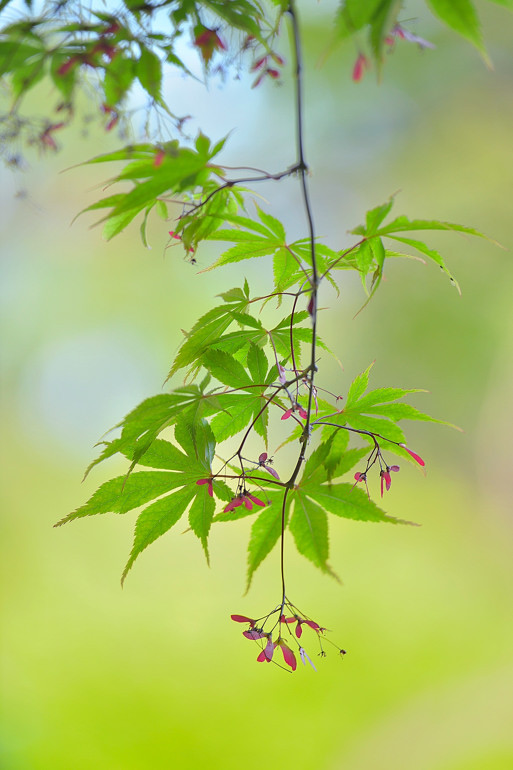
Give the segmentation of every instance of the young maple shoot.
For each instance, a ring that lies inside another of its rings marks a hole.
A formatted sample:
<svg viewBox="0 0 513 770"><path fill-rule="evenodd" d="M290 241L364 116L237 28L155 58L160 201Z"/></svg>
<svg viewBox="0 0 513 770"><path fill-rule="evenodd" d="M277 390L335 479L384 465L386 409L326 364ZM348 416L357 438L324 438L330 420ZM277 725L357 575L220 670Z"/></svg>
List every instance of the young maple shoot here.
<svg viewBox="0 0 513 770"><path fill-rule="evenodd" d="M417 233L442 230L482 237L475 229L445 222L391 215L394 197L366 213L365 222L351 231L355 241L342 248L331 248L316 236L303 134L303 60L296 2L275 0L268 7L246 0L165 1L156 7L127 0L119 14L63 0L58 21L46 8L39 17L16 13L0 30L0 73L6 76L14 101L9 113L0 117L2 137L47 150L57 150L56 136L73 121L78 90L93 89L107 131L126 120L123 107L135 79L151 100L150 114L165 115L177 138L141 141L89 160L89 164L122 163L122 170L110 180L110 187L123 186L83 211L102 211L103 235L110 241L139 217L142 241L147 245L147 223L152 210L168 220L170 207L182 206L169 231L169 245L183 247L187 259L195 265L203 241L229 244L207 271L251 259L264 259L270 280L266 294L253 296L248 281L222 292L219 303L203 314L186 335L171 366L168 379L185 375L184 383L143 401L120 422L118 436L102 443L102 451L85 472L117 453L129 462L125 473L102 484L89 500L55 525L103 513L123 513L142 508L136 522L133 546L122 574L122 584L140 553L187 515L189 528L198 538L209 562L208 536L213 525L253 516L248 552L247 590L258 567L278 543L280 550L280 588L277 602L261 617L232 614L231 619L246 626L242 636L259 645L258 662L272 662L288 671L296 670L298 659L316 669L303 644L303 633L316 641L321 658L329 645L345 656L345 651L326 637L326 628L299 609L288 596L285 567L286 531L290 532L299 553L328 575L338 578L329 561L328 518L332 516L361 521L413 524L388 515L370 498L369 479L379 479L382 498L401 467L392 457L424 468L423 458L409 447L401 424L405 419L451 424L431 417L403 400L419 390L385 387L369 390L370 366L355 378L345 396L326 390L318 366L318 348L328 350L319 333L318 289L325 280L337 289L340 271L358 272L369 302L380 285L388 259L412 257L433 262L460 289L440 253L420 239ZM281 171L272 173L247 166L239 176L219 161L227 140L213 142L201 132L192 143L183 136L184 119L171 113L162 95L163 67L174 66L193 77L180 54L180 40L187 36L207 75L245 66L255 75L254 87L289 76L294 79L296 158ZM401 3L346 0L337 11L334 36L339 41L353 39L359 52L350 77L358 82L372 64L380 73L385 54L403 41L434 48L399 19ZM283 224L266 209L250 207L251 185L294 176L300 188L304 207L305 237L291 241ZM470 40L487 60L472 2L448 10L447 3L429 0L436 16ZM48 74L61 97L56 106L59 119L22 114L23 97ZM283 26L290 27L290 64L276 49ZM288 477L279 452L285 444L293 444L297 452ZM278 322L266 323L266 305L274 298L285 314ZM283 431L282 445L270 455L269 424ZM9 140L3 142L7 162L14 166Z"/></svg>

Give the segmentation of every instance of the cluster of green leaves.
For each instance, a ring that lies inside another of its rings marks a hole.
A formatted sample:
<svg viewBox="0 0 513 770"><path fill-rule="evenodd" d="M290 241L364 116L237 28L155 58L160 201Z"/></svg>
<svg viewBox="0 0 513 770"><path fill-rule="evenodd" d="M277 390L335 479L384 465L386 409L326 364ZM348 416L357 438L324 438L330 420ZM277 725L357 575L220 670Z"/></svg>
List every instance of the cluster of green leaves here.
<svg viewBox="0 0 513 770"><path fill-rule="evenodd" d="M9 111L19 110L20 103L29 91L46 77L50 78L58 94L58 103L53 107L61 110L66 107L66 123L71 120L78 89L91 81L93 71L103 110L113 116L120 112L132 87L136 83L146 92L150 105L163 111L180 126L180 119L172 114L162 96L163 73L166 67L174 67L193 77L181 54L183 38L194 46L205 69L209 69L214 53L228 64L234 61L234 56L216 33L221 26L230 31L232 47L238 51L249 51L251 60L262 51L270 52L284 4L278 1L267 8L252 0L166 0L155 5L137 0L125 0L122 8L115 15L106 11L103 5L87 7L79 0L69 0L53 4L49 3L37 13L28 1L25 15L18 8L14 9L9 0L1 0L0 11L12 7L14 18L0 25L0 75L12 96ZM30 142L34 143L33 123L39 125L41 121L27 118L16 125L26 129ZM55 115L50 114L43 122L43 126L56 125ZM62 121L62 111L57 118Z"/></svg>
<svg viewBox="0 0 513 770"><path fill-rule="evenodd" d="M83 212L105 208L111 209L101 222L105 222L103 232L107 240L121 232L137 215L142 213L141 236L147 246L146 227L149 213L154 209L165 219L168 214L167 203L175 200L174 196L189 193L194 195L193 211L180 217L174 232L179 235L187 252L195 252L201 242L205 240L230 242L235 244L222 254L207 270L255 258L272 257L273 265L274 291L280 294L299 284L307 288L313 272L311 246L307 237L289 243L283 223L257 206L257 220L237 213L240 208L245 209L244 189L234 184L216 181L215 177L224 180L225 170L211 161L223 148L225 139L211 147L208 139L200 133L193 149L181 146L175 141L160 145L147 144L127 147L121 150L94 158L87 163L130 160L122 172L110 180L109 184L131 181L135 186L127 193L117 193L88 206ZM389 239L418 252L439 266L459 291L459 287L440 253L423 242L405 234L423 231L452 231L474 236L485 237L475 229L456 224L434 220L410 220L404 214L384 224L395 199L391 197L387 202L367 212L365 224L354 228L351 233L362 237L352 247L337 250L318 242L315 247L315 258L318 272L337 288L332 275L333 270L355 270L359 272L364 289L370 298L379 287L387 258L412 258L424 261L421 257L385 247L384 239Z"/></svg>
<svg viewBox="0 0 513 770"><path fill-rule="evenodd" d="M389 387L368 391L369 369L357 376L344 396L317 397L316 349L323 344L317 333L316 291L324 279L337 288L338 271L357 271L370 300L380 284L387 258L408 257L431 260L455 282L441 255L415 236L420 231L453 231L480 236L471 228L432 220L411 220L402 215L387 221L394 199L367 212L365 224L354 229L355 242L348 247L331 247L311 237L289 242L284 225L267 211L250 208L246 184L300 174L306 190L302 149L295 165L278 174L229 179L218 158L225 141L214 143L200 132L194 143L167 142L135 144L92 159L89 163L122 162L123 169L108 181L117 191L87 207L84 211L102 211L103 235L111 240L139 216L144 244L149 214L154 210L167 220L169 205L179 204L183 210L172 232L192 261L204 242L229 243L208 270L252 259L263 259L274 283L266 296L252 298L248 284L222 292L220 303L203 315L186 335L168 375L186 374L185 384L141 402L117 427L120 434L103 443L100 455L87 470L115 455L127 462L126 472L102 485L85 504L61 520L59 524L98 514L123 513L142 508L136 521L133 547L123 573L123 581L139 554L188 514L188 528L198 537L208 559L208 539L212 524L254 516L248 548L248 582L288 526L299 552L329 575L329 515L353 520L397 523L345 476L365 461L364 470L388 468L383 451L411 460L400 423L403 419L439 422L402 400L415 391ZM281 16L288 10L295 23L295 9L283 0L275 0L267 7L254 0L165 0L156 5L138 0L124 0L124 9L117 16L68 0L57 15L49 11L37 16L32 13L0 28L0 75L6 76L16 103L48 73L64 102L70 106L85 71L96 72L104 109L117 113L136 79L153 104L170 113L162 97L163 66L172 65L193 77L177 52L179 39L187 34L207 72L215 60L233 61L233 50L249 52L256 70L263 72L269 55L275 63L273 45ZM337 35L342 40L368 29L371 49L378 66L403 4L395 0L345 0L337 12ZM434 13L484 51L472 1L429 0ZM271 423L286 434L282 445L294 441L299 452L290 475L279 454L273 467L267 455ZM266 324L264 314L253 311L254 302L261 312L272 298L288 307L280 321Z"/></svg>
<svg viewBox="0 0 513 770"><path fill-rule="evenodd" d="M89 206L86 210L110 209L103 220L105 238L115 237L139 214L143 214L142 235L145 242L148 213L155 207L166 217L166 203L182 196L192 205L175 228L186 249L197 249L202 240L231 244L207 270L220 268L251 259L266 259L272 268L275 288L265 297L251 297L249 284L221 293L222 302L197 320L179 348L168 377L185 370L188 384L144 401L120 423L121 435L105 443L100 456L90 467L118 453L129 461L127 473L104 484L88 502L59 523L106 512L123 513L144 505L137 521L133 548L123 574L123 579L141 551L178 522L188 509L190 530L199 537L208 559L208 536L213 522L234 521L257 513L251 532L248 551L248 581L281 536L282 520L289 527L299 552L328 574L334 574L329 566L328 514L356 520L394 522L362 490L340 480L376 448L394 453L410 461L400 420L438 421L401 400L415 390L385 387L367 393L370 367L354 380L340 409L340 401L315 398L316 410L308 416L311 432L322 431L320 444L307 461L300 479L292 485L264 477L257 461L243 458L254 434L268 447L270 416L277 422L290 408L308 407L309 368L301 368L301 346L312 344L311 310L298 309L296 301L311 294L314 258L319 276L337 286L333 276L339 270L357 271L370 298L379 286L387 257L410 256L384 246L385 238L415 250L435 263L454 281L440 253L403 233L440 230L482 235L471 228L432 220L411 220L401 215L387 222L394 198L368 212L364 224L351 231L358 239L352 247L337 250L316 241L313 253L308 239L289 242L283 223L257 206L255 219L248 216L242 188L224 182L224 169L213 160L225 142L211 146L209 140L201 134L192 149L173 142L162 145L141 144L91 159L90 164L127 160L127 165L110 183L132 183L130 191L118 192ZM268 328L251 310L256 301L263 307L272 298L293 297L293 311ZM265 496L266 508L242 504L225 512L226 502L247 490ZM295 417L284 442L305 443L304 424ZM226 460L216 446L235 438ZM179 449L161 434L172 428ZM349 435L358 436L363 447L349 447ZM153 468L149 471L133 471L137 465ZM316 345L324 345L317 335Z"/></svg>
<svg viewBox="0 0 513 770"><path fill-rule="evenodd" d="M257 460L246 459L241 452L252 451L248 437L253 430L267 448L270 415L278 426L288 427L289 440L301 441L303 426L292 420L293 426L278 420L290 406L290 392L300 384L304 391L306 378L290 374L291 383L280 380L278 362L270 364L264 345L273 338L272 352L283 348L287 355L279 356L279 366L284 368L290 358L290 329L312 333L310 328L299 326L305 315L298 312L299 320L289 317L272 330L266 330L248 311L252 302L247 281L244 287L225 292L222 304L210 310L193 328L179 350L171 371L175 372L188 367L190 378L202 372L200 381L145 400L120 423L121 435L105 443L100 456L90 467L118 453L130 462L127 472L103 484L84 505L64 518L59 524L95 514L124 513L146 505L137 520L133 547L122 577L123 581L140 552L180 521L188 509L189 529L200 539L208 560L208 537L212 524L254 516L248 548L248 587L257 568L274 547L281 534L282 514L300 553L326 573L335 575L329 566L328 514L353 520L398 523L386 514L360 489L339 480L369 455L367 442L380 444L381 449L411 461L410 455L400 445L406 439L398 423L402 420L441 422L400 401L416 389L382 388L368 392L370 367L352 382L344 402L318 399L311 425L313 431L322 430L321 442L309 458L298 482L290 488L263 472ZM266 508L240 506L224 513L224 506L243 488L265 498ZM237 436L238 449L228 451L228 461L222 459L224 452L216 447ZM350 433L363 439L364 447L349 447ZM177 445L161 434L172 429ZM292 399L306 403L305 393ZM212 497L208 492L206 480L212 481ZM154 470L135 471L137 465ZM292 338L298 347L302 336ZM239 465L230 463L237 456Z"/></svg>
<svg viewBox="0 0 513 770"><path fill-rule="evenodd" d="M475 229L457 224L433 220L410 219L402 214L386 224L384 221L391 210L394 200L392 196L387 202L367 212L365 224L356 227L351 232L362 237L362 241L353 249L347 251L343 260L336 267L343 269L350 267L358 270L365 290L371 297L381 282L386 258L392 257L411 258L424 260L418 256L386 248L383 239L389 239L415 250L435 263L449 278L452 284L460 291L459 286L439 252L429 247L422 241L401 234L422 231L451 231L479 237L486 237ZM370 287L367 283L370 276Z"/></svg>
<svg viewBox="0 0 513 770"><path fill-rule="evenodd" d="M54 18L42 16L18 20L3 27L0 32L0 75L10 75L9 82L14 100L18 101L45 77L49 75L61 98L71 104L81 76L85 70L96 70L102 86L104 104L113 109L119 106L136 79L152 100L165 107L161 94L162 74L162 59L154 52L155 36L151 33L145 36L134 34L129 25L123 23L123 19L98 10L92 10L90 20L74 20L64 24ZM169 51L170 61L185 69L183 63Z"/></svg>
<svg viewBox="0 0 513 770"><path fill-rule="evenodd" d="M91 164L127 160L129 161L121 172L109 181L110 185L117 183L130 183L134 186L127 192L116 193L100 200L87 207L84 211L110 209L100 222L104 222L103 235L108 240L121 232L138 214L144 214L140 229L143 242L147 246L146 232L147 218L154 208L164 220L168 218L167 202L173 200L173 196L180 196L184 193L197 188L203 189L209 185L210 176L214 173L221 173L220 169L209 161L222 150L224 141L220 141L213 148L205 136L200 134L196 140L194 148L182 146L175 140L158 145L146 144L132 145L121 150L95 157L86 163Z"/></svg>
<svg viewBox="0 0 513 770"><path fill-rule="evenodd" d="M398 22L405 3L396 0L343 0L337 12L335 39L341 41L364 32L368 33L368 49L379 71L384 61L384 51L387 44L387 37ZM472 0L426 0L427 6L439 20L473 44L481 54L484 60L489 64L489 59L483 41L481 27L476 7ZM488 0L491 2L513 10L513 0Z"/></svg>
<svg viewBox="0 0 513 770"><path fill-rule="evenodd" d="M137 557L148 545L167 532L182 516L185 510L190 506L188 519L190 527L202 543L208 561L207 540L215 509L215 498L209 495L206 485L197 485L195 481L209 476L215 450L215 439L207 422L201 419L194 422L193 431L189 422L181 418L175 425L175 439L182 449L165 440L155 439L138 460L139 465L159 470L140 471L114 478L102 485L87 503L60 521L58 525L85 516L113 512L121 514L150 503L144 509L137 519L133 547L122 575L122 582ZM145 425L149 410L154 410L156 403L146 404L137 411L143 414L139 423L134 413L125 418L124 433L128 427L141 431L141 422ZM125 435L120 451L131 461L137 456L135 447L138 442L128 441ZM222 481L213 480L213 488L216 496L225 501L230 499L230 492Z"/></svg>

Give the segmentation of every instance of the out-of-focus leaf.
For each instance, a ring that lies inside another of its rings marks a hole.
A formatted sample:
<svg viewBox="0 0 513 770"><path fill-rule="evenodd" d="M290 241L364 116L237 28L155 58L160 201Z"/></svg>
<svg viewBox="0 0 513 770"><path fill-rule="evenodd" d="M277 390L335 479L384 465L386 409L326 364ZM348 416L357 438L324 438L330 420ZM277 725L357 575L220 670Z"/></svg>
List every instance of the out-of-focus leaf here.
<svg viewBox="0 0 513 770"><path fill-rule="evenodd" d="M384 0L367 0L367 2L360 0L345 0L340 5L337 15L336 23L336 27L337 36L343 39L350 36L368 24Z"/></svg>
<svg viewBox="0 0 513 770"><path fill-rule="evenodd" d="M487 63L490 63L483 42L480 23L477 14L476 8L471 0L426 0L434 14L446 24L472 43L480 52Z"/></svg>
<svg viewBox="0 0 513 770"><path fill-rule="evenodd" d="M135 62L131 59L119 53L106 67L103 82L103 88L105 96L105 104L114 109L120 103L127 94L134 80L136 73Z"/></svg>
<svg viewBox="0 0 513 770"><path fill-rule="evenodd" d="M369 36L371 47L377 67L378 67L378 73L382 66L383 60L383 53L386 37L395 24L399 13L403 4L401 0L382 0L378 9L371 20L370 25L370 32Z"/></svg>
<svg viewBox="0 0 513 770"><path fill-rule="evenodd" d="M190 486L182 489L157 501L145 509L139 516L136 523L133 546L128 560L123 572L121 580L122 585L128 573L139 554L149 545L168 531L182 516L195 494L196 490Z"/></svg>
<svg viewBox="0 0 513 770"><path fill-rule="evenodd" d="M142 86L148 93L152 97L159 101L161 97L162 71L162 65L160 59L154 52L143 46L141 48L140 57L135 66L135 72Z"/></svg>

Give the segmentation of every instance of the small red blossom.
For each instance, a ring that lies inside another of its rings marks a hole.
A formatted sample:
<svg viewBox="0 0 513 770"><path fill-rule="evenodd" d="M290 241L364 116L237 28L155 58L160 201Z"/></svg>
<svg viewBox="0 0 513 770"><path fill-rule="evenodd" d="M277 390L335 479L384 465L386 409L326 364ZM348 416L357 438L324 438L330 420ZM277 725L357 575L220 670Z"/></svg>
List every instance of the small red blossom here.
<svg viewBox="0 0 513 770"><path fill-rule="evenodd" d="M319 624L314 621L308 620L304 620L303 622L310 627L316 631L319 632L322 630L326 630L320 628Z"/></svg>
<svg viewBox="0 0 513 770"><path fill-rule="evenodd" d="M250 623L252 627L256 624L256 620L249 618L246 616L244 616L236 614L233 614L230 616L233 621L241 623Z"/></svg>
<svg viewBox="0 0 513 770"><path fill-rule="evenodd" d="M409 42L418 44L422 48L427 48L434 49L436 46L432 43L420 37L415 34L410 32L404 28L397 24L391 31L391 35ZM388 42L388 38L387 38L385 42Z"/></svg>
<svg viewBox="0 0 513 770"><path fill-rule="evenodd" d="M360 82L362 79L366 69L369 67L369 62L366 56L362 53L360 53L357 58L352 71L352 80L355 82Z"/></svg>
<svg viewBox="0 0 513 770"><path fill-rule="evenodd" d="M252 47L253 43L255 40L254 36L250 34L244 40L242 46L242 51L245 51Z"/></svg>
<svg viewBox="0 0 513 770"><path fill-rule="evenodd" d="M361 473L362 472L358 472L354 474L355 482L356 483L352 486L354 487L357 483L362 482L364 483L366 488L367 494L370 500L370 495L367 482L367 476L365 472Z"/></svg>
<svg viewBox="0 0 513 770"><path fill-rule="evenodd" d="M173 238L177 240L182 241L182 236L173 231L169 231L169 235ZM195 250L194 248L190 247L187 252L194 254Z"/></svg>
<svg viewBox="0 0 513 770"><path fill-rule="evenodd" d="M153 162L153 166L157 168L161 165L165 158L166 154L164 150L160 149L156 152L155 157Z"/></svg>
<svg viewBox="0 0 513 770"><path fill-rule="evenodd" d="M254 63L250 70L254 72L259 69L267 63L268 57L267 55L260 58L256 61Z"/></svg>
<svg viewBox="0 0 513 770"><path fill-rule="evenodd" d="M235 508L243 504L248 510L252 509L254 505L265 507L267 503L265 503L255 496L248 492L240 493L233 498L225 507L222 512L227 512L231 511Z"/></svg>
<svg viewBox="0 0 513 770"><path fill-rule="evenodd" d="M250 493L246 493L246 497L254 504L261 507L266 507L266 503ZM246 507L248 507L247 505L246 503Z"/></svg>
<svg viewBox="0 0 513 770"><path fill-rule="evenodd" d="M387 492L390 488L391 484L391 478L390 474L388 470L381 470L380 474L381 482L381 497L383 497L384 485L385 483L386 487Z"/></svg>
<svg viewBox="0 0 513 770"><path fill-rule="evenodd" d="M258 461L258 465L266 470L278 480L279 480L279 476L277 472L274 468L270 467L270 463L272 463L272 459L268 457L267 453L263 452L259 457Z"/></svg>
<svg viewBox="0 0 513 770"><path fill-rule="evenodd" d="M53 136L54 132L61 129L66 125L65 122L60 122L53 124L49 125L39 136L39 141L42 146L53 150L57 150L57 145Z"/></svg>
<svg viewBox="0 0 513 770"><path fill-rule="evenodd" d="M255 61L251 68L252 73L261 70L258 76L252 85L252 88L257 87L266 76L276 80L280 77L280 72L274 67L268 64L270 57L279 66L283 66L284 62L283 58L277 54L271 53L261 57Z"/></svg>
<svg viewBox="0 0 513 770"><path fill-rule="evenodd" d="M411 450L404 444L403 445L402 443L398 445L405 449L408 453L420 466L424 467L425 463L423 459L417 454Z"/></svg>
<svg viewBox="0 0 513 770"><path fill-rule="evenodd" d="M119 116L114 108L104 103L101 106L101 111L105 114L111 116L108 122L105 127L105 130L108 131L112 130L119 121Z"/></svg>
<svg viewBox="0 0 513 770"><path fill-rule="evenodd" d="M223 512L229 512L233 510L243 504L244 500L243 501L242 496L239 495L234 498L227 504L223 510Z"/></svg>
<svg viewBox="0 0 513 770"><path fill-rule="evenodd" d="M296 637L300 638L302 634L302 623L307 625L317 632L319 632L320 628L319 624L313 621L296 617L297 623L295 631Z"/></svg>
<svg viewBox="0 0 513 770"><path fill-rule="evenodd" d="M385 482L386 487L386 491L389 491L391 484L391 479L390 472L397 472L400 470L400 466L394 465L392 466L387 466L386 470L381 472L381 496L383 496L383 482Z"/></svg>
<svg viewBox="0 0 513 770"><path fill-rule="evenodd" d="M260 629L252 628L243 632L243 636L251 640L256 640L267 637L267 633Z"/></svg>
<svg viewBox="0 0 513 770"><path fill-rule="evenodd" d="M271 53L263 56L255 61L251 68L251 71L254 72L264 67L265 66L266 68L263 74L269 74L273 77L279 77L279 72L276 70L266 66L270 57L271 57L278 66L283 66L285 62L283 58L279 54Z"/></svg>
<svg viewBox="0 0 513 770"><path fill-rule="evenodd" d="M116 113L114 113L106 125L105 128L106 131L111 131L117 124L119 120L119 115Z"/></svg>
<svg viewBox="0 0 513 770"><path fill-rule="evenodd" d="M295 672L297 666L297 662L295 656L293 652L286 644L283 640L279 640L278 644L281 648L284 660L287 665Z"/></svg>
<svg viewBox="0 0 513 770"><path fill-rule="evenodd" d="M280 72L276 69L269 67L265 67L267 68L263 69L251 86L253 88L258 87L265 77L268 76L275 80L280 77Z"/></svg>
<svg viewBox="0 0 513 770"><path fill-rule="evenodd" d="M276 607L264 617L257 620L241 615L232 615L231 618L236 622L248 623L249 627L243 632L243 636L248 639L259 643L260 651L257 658L257 662L272 662L275 648L280 647L285 663L294 672L297 667L297 660L296 655L291 648L296 644L303 664L309 663L316 670L311 660L295 637L300 637L302 633L302 626L307 625L316 632L321 657L325 657L326 653L323 645L327 628L322 627L315 621L309 619L284 597L281 606ZM328 639L328 643L336 648L343 656L346 652ZM284 639L281 634L286 630L291 638ZM291 631L290 624L296 624L295 636ZM266 631L266 624L271 620L272 628ZM276 640L272 640L277 625ZM279 611L279 621L276 615ZM279 667L284 668L279 662Z"/></svg>
<svg viewBox="0 0 513 770"><path fill-rule="evenodd" d="M305 409L298 404L294 404L296 405L285 411L281 418L283 420L289 419L292 414L297 411L299 415L302 419L307 419L308 415Z"/></svg>
<svg viewBox="0 0 513 770"><path fill-rule="evenodd" d="M272 641L272 637L269 635L267 644L265 648L261 652L258 656L257 659L258 662L263 662L265 661L270 662L272 659L274 651L276 644Z"/></svg>
<svg viewBox="0 0 513 770"><path fill-rule="evenodd" d="M207 484L208 493L210 497L213 497L213 479L211 478L204 478L196 481L196 484L201 486L202 485Z"/></svg>

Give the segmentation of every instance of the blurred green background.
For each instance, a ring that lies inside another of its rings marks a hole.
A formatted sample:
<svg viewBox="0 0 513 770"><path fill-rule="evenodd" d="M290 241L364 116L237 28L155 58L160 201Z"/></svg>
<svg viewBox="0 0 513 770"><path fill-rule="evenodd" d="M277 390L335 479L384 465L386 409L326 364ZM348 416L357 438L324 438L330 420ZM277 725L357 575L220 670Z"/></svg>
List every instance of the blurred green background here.
<svg viewBox="0 0 513 770"><path fill-rule="evenodd" d="M354 319L364 297L357 281L343 277L340 300L327 288L320 333L341 359L342 368L324 355L320 375L328 388L344 393L353 377L375 359L371 386L424 387L414 403L427 412L459 424L464 432L419 423L408 427L409 442L427 461L427 478L404 466L386 499L387 512L422 523L422 528L401 528L333 521L331 563L344 580L339 587L288 548L290 598L327 628L349 654L318 661L318 673L301 667L292 678L274 667L255 663L257 651L228 618L231 612L260 616L279 599L278 556L274 553L256 575L250 595L243 597L248 520L213 529L210 570L194 537L173 530L142 555L122 591L118 580L131 545L134 516L103 516L55 530L51 524L87 499L97 485L124 466L99 467L81 487L80 479L100 436L142 398L159 392L180 338L223 288L241 284L245 274L258 291L262 264L200 275L178 248L166 249L168 225L155 218L150 225L151 251L144 250L135 227L108 245L86 215L70 226L74 214L100 196L107 167L61 171L120 142L83 116L57 156L31 157L23 175L2 174L2 523L2 706L0 764L6 770L112 770L281 767L289 762L297 770L509 770L513 765L511 431L513 325L512 296L513 84L512 17L501 7L480 3L484 32L495 69L489 72L472 48L445 31L419 4L411 3L411 29L437 43L436 51L421 51L402 42L388 59L382 85L370 74L356 86L349 75L357 52L351 43L317 66L329 40L328 5L302 3L306 56L307 149L318 231L334 249L350 243L346 232L361 221L365 211L398 190L395 213L459 222L489 233L509 250L449 234L427 240L442 251L463 289L461 298L436 267L409 261L389 265L384 285L368 308ZM294 161L291 84L250 90L247 77L212 82L208 91L171 75L165 89L173 111L198 117L188 125L217 138L236 127L221 160L279 170ZM302 206L293 180L258 189L296 237L306 234ZM199 252L200 269L212 262L215 246ZM55 99L49 85L42 85L35 100Z"/></svg>

